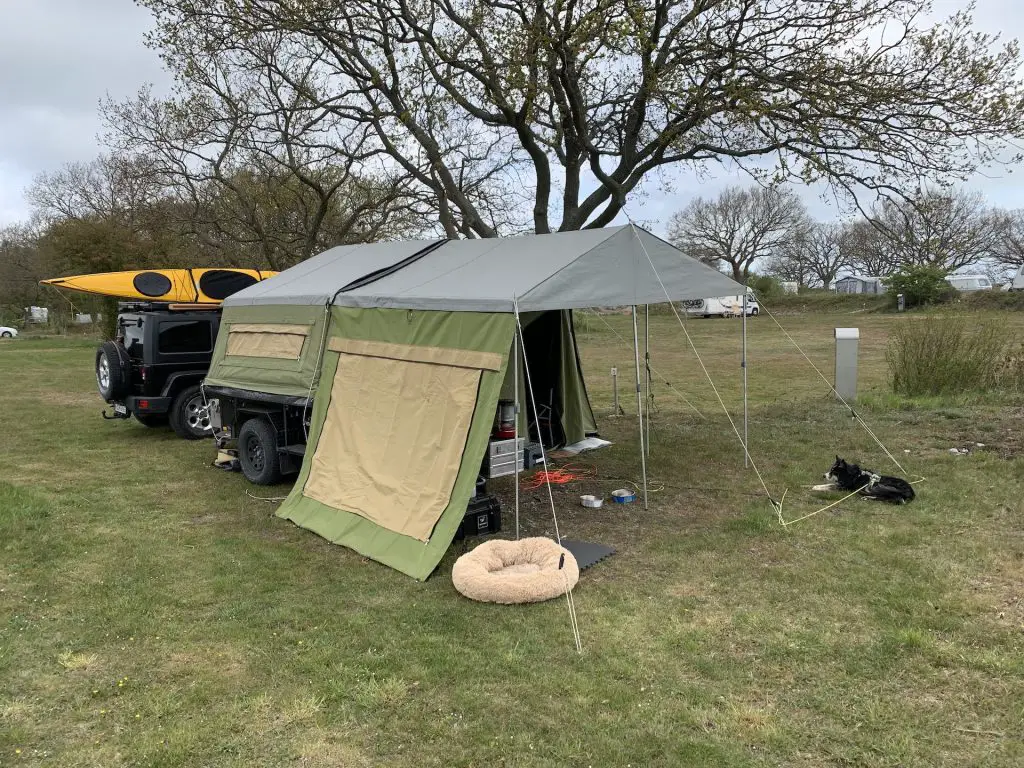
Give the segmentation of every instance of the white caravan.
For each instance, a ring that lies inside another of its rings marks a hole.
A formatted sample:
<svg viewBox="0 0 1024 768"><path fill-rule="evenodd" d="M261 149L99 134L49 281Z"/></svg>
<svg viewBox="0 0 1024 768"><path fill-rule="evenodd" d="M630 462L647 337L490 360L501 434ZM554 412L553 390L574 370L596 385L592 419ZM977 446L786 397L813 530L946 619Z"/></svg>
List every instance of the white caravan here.
<svg viewBox="0 0 1024 768"><path fill-rule="evenodd" d="M986 275L951 275L944 278L952 287L961 292L969 292L981 290L989 290L993 288L993 284Z"/></svg>
<svg viewBox="0 0 1024 768"><path fill-rule="evenodd" d="M688 316L713 317L738 317L742 315L743 309L743 295L737 295L702 299L687 300L682 302L683 308ZM753 291L748 291L747 306L747 316L755 316L759 314L759 306Z"/></svg>

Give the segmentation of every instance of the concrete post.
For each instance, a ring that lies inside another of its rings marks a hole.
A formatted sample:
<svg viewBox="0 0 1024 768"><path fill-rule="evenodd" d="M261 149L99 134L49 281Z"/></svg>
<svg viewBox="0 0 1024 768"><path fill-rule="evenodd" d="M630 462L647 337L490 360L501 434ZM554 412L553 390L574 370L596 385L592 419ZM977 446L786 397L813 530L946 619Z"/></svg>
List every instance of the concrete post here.
<svg viewBox="0 0 1024 768"><path fill-rule="evenodd" d="M836 351L835 356L835 389L842 398L849 402L855 401L857 393L857 364L859 337L859 328L835 328Z"/></svg>

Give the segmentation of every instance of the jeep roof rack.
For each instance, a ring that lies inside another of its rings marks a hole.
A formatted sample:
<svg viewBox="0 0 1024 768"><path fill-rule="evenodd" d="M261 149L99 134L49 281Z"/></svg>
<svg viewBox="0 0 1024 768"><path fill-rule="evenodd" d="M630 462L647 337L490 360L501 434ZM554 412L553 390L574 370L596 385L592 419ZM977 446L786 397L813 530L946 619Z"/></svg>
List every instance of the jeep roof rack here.
<svg viewBox="0 0 1024 768"><path fill-rule="evenodd" d="M221 305L197 303L164 302L154 301L119 301L118 306L118 312L174 311L220 311Z"/></svg>

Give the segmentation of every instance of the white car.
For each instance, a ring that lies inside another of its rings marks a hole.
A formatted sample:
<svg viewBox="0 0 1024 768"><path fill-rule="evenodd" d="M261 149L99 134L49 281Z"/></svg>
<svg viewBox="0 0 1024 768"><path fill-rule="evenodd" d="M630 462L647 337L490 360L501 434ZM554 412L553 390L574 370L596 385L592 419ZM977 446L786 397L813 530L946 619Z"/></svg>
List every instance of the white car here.
<svg viewBox="0 0 1024 768"><path fill-rule="evenodd" d="M18 332L15 328L4 326L0 326L0 338L12 338L17 336Z"/></svg>

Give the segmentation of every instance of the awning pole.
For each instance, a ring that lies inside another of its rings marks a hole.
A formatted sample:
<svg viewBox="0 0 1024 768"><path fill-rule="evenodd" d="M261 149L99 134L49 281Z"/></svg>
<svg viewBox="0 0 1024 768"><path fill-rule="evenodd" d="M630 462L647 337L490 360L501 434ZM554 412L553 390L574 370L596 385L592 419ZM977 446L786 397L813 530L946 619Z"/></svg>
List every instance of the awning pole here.
<svg viewBox="0 0 1024 768"><path fill-rule="evenodd" d="M650 456L650 414L652 409L651 396L651 371L650 362L649 333L650 329L649 318L650 306L648 303L645 307L645 381L646 395L645 399L646 407L646 438L645 446L647 455Z"/></svg>
<svg viewBox="0 0 1024 768"><path fill-rule="evenodd" d="M518 455L519 423L520 404L519 399L519 369L518 365L519 349L519 332L518 323L514 337L514 347L513 351L514 359L514 411L515 427L513 456ZM520 482L519 477L523 462L517 460L515 476L515 537L518 541L520 537L520 502L519 498ZM523 458L524 462L526 453L524 444Z"/></svg>
<svg viewBox="0 0 1024 768"><path fill-rule="evenodd" d="M637 306L633 304L632 309L633 333L634 339L636 395L640 433L640 452L642 471L644 508L648 509L648 490L647 483L643 401L641 382L637 316Z"/></svg>
<svg viewBox="0 0 1024 768"><path fill-rule="evenodd" d="M744 446L744 468L749 467L748 416L748 393L747 370L747 318L748 296L747 290L745 286L743 297L742 306L742 359L741 363L743 379L742 385L743 389L743 410L744 432L743 440Z"/></svg>

